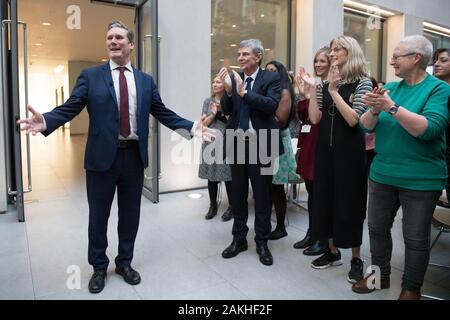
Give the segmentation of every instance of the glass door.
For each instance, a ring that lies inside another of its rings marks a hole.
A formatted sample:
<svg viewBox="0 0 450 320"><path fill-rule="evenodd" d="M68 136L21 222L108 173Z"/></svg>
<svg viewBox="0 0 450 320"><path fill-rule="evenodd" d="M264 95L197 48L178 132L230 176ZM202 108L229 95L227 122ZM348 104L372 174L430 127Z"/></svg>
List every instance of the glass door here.
<svg viewBox="0 0 450 320"><path fill-rule="evenodd" d="M158 86L159 70L159 51L158 22L158 0L91 0L92 3L104 3L114 5L136 7L135 19L136 43L135 42L136 56L136 67L142 71L152 76ZM159 157L160 151L159 122L152 116L150 116L149 129L149 137L140 137L140 139L148 138L148 144L149 166L145 169L144 176L144 180L143 195L151 201L155 203L159 202L159 181L160 165Z"/></svg>
<svg viewBox="0 0 450 320"><path fill-rule="evenodd" d="M157 0L149 0L141 4L137 9L136 19L137 43L137 65L140 70L151 75L158 86L159 70L158 66L159 58L159 40L158 35L157 4ZM149 165L145 170L144 179L144 184L143 193L146 198L155 203L159 202L159 179L160 165L159 156L160 152L159 123L153 116L150 116L148 143Z"/></svg>

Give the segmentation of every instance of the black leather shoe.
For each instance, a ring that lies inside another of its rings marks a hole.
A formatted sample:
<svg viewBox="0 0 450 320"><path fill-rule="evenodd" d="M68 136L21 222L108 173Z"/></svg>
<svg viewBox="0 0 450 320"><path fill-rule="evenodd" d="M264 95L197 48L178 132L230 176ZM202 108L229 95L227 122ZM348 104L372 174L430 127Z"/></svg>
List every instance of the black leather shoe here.
<svg viewBox="0 0 450 320"><path fill-rule="evenodd" d="M105 281L107 273L106 270L94 270L94 272L89 282L88 288L90 293L96 294L102 291L105 285Z"/></svg>
<svg viewBox="0 0 450 320"><path fill-rule="evenodd" d="M269 240L277 240L287 236L289 234L285 231L287 230L283 227L284 228L277 228L273 231L271 233L269 237Z"/></svg>
<svg viewBox="0 0 450 320"><path fill-rule="evenodd" d="M231 244L222 252L222 257L225 258L230 258L234 257L240 253L240 252L248 250L248 245L246 240L240 240L242 241L234 240L233 240Z"/></svg>
<svg viewBox="0 0 450 320"><path fill-rule="evenodd" d="M211 204L209 209L206 215L205 214L205 219L208 220L212 219L217 213L218 210L217 205L218 204Z"/></svg>
<svg viewBox="0 0 450 320"><path fill-rule="evenodd" d="M300 241L297 242L292 246L296 249L303 249L307 248L312 245L314 241L313 241L311 237L311 233L309 229L308 230L304 238Z"/></svg>
<svg viewBox="0 0 450 320"><path fill-rule="evenodd" d="M268 245L258 244L256 246L256 250L259 256L259 261L265 265L272 265L273 263L273 257L267 246Z"/></svg>
<svg viewBox="0 0 450 320"><path fill-rule="evenodd" d="M324 254L329 248L328 244L327 242L319 241L315 241L312 245L303 251L303 254L309 256L316 256Z"/></svg>
<svg viewBox="0 0 450 320"><path fill-rule="evenodd" d="M116 267L115 272L123 277L125 281L126 282L131 285L136 285L140 283L141 282L141 278L138 272L133 269L134 268L129 267L119 268L121 267Z"/></svg>
<svg viewBox="0 0 450 320"><path fill-rule="evenodd" d="M222 221L228 221L232 219L233 217L232 207L230 206L229 206L226 211L225 211L221 217Z"/></svg>

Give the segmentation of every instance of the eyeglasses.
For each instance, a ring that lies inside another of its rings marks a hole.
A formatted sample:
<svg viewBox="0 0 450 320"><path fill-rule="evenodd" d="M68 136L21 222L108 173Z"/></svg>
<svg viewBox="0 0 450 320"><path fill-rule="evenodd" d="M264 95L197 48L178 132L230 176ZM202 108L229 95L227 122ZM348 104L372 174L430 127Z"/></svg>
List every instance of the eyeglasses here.
<svg viewBox="0 0 450 320"><path fill-rule="evenodd" d="M400 58L414 55L418 52L412 52L410 53L409 53L401 55L394 55L390 58L394 61L396 61Z"/></svg>
<svg viewBox="0 0 450 320"><path fill-rule="evenodd" d="M336 53L344 49L343 47L334 47L336 48L331 48L330 51L332 53Z"/></svg>

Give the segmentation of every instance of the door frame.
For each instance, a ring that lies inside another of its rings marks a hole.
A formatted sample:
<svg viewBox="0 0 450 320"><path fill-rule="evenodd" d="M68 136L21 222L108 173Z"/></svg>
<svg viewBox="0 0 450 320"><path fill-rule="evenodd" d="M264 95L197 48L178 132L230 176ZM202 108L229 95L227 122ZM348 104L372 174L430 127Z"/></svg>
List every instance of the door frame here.
<svg viewBox="0 0 450 320"><path fill-rule="evenodd" d="M19 32L21 27L26 33L26 23L18 20L18 0L2 1L0 9L0 33L1 48L0 57L0 68L2 84L0 88L3 97L0 106L3 106L0 121L3 117L5 127L0 134L1 141L4 135L5 147L5 171L6 183L5 190L7 201L16 205L19 222L25 222L24 193L31 192L31 169L29 136L25 135L26 142L27 158L28 190L24 188L23 183L24 179L22 149L22 138L20 128L15 122L21 118L20 113L19 55ZM151 116L150 128L155 150L151 151L152 177L152 188L143 188L143 195L156 204L159 200L160 145L159 130L159 122ZM135 6L136 21L135 26L138 32L142 17L142 13L145 3L151 1L152 34L158 35L158 0L144 0ZM151 46L152 66L153 78L158 85L159 50L158 37L152 37ZM28 102L26 35L24 32L24 67L25 106ZM137 45L137 68L141 69L143 61L140 44ZM0 213L4 209L0 197ZM2 181L0 181L0 192L2 192ZM3 18L9 14L10 20ZM26 110L26 117L28 117L28 110ZM137 40L140 34L137 32ZM0 148L3 146L0 141Z"/></svg>
<svg viewBox="0 0 450 320"><path fill-rule="evenodd" d="M160 39L158 29L158 0L146 0L136 10L136 21L135 25L136 29L136 37L138 44L136 53L137 59L137 68L144 72L145 57L141 46L145 46L146 44L144 40L146 35L141 34L140 24L143 18L144 5L149 1L151 1L151 30L152 34L150 36L151 41L152 73L151 75L156 85L159 86L159 43ZM151 180L151 189L143 185L143 195L153 203L159 203L159 188L160 166L160 123L150 114L149 126L150 134L150 139L152 139L152 143L147 145L155 147L154 148L153 152L147 151L152 156L149 160L149 165L151 168L151 176L147 178Z"/></svg>

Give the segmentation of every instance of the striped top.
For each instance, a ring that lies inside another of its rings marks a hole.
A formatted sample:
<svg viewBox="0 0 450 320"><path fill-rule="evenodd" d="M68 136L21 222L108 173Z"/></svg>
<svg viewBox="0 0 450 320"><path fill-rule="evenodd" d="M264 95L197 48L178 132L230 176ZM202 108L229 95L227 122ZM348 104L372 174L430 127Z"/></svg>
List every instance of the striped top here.
<svg viewBox="0 0 450 320"><path fill-rule="evenodd" d="M357 112L359 117L367 111L367 107L362 101L363 96L367 93L372 91L372 81L368 78L362 78L357 86L355 90L355 94L353 99L352 108ZM318 104L319 108L322 108L323 92L322 93L323 88L323 84L317 86L317 96ZM341 80L339 84L339 88L347 82Z"/></svg>

